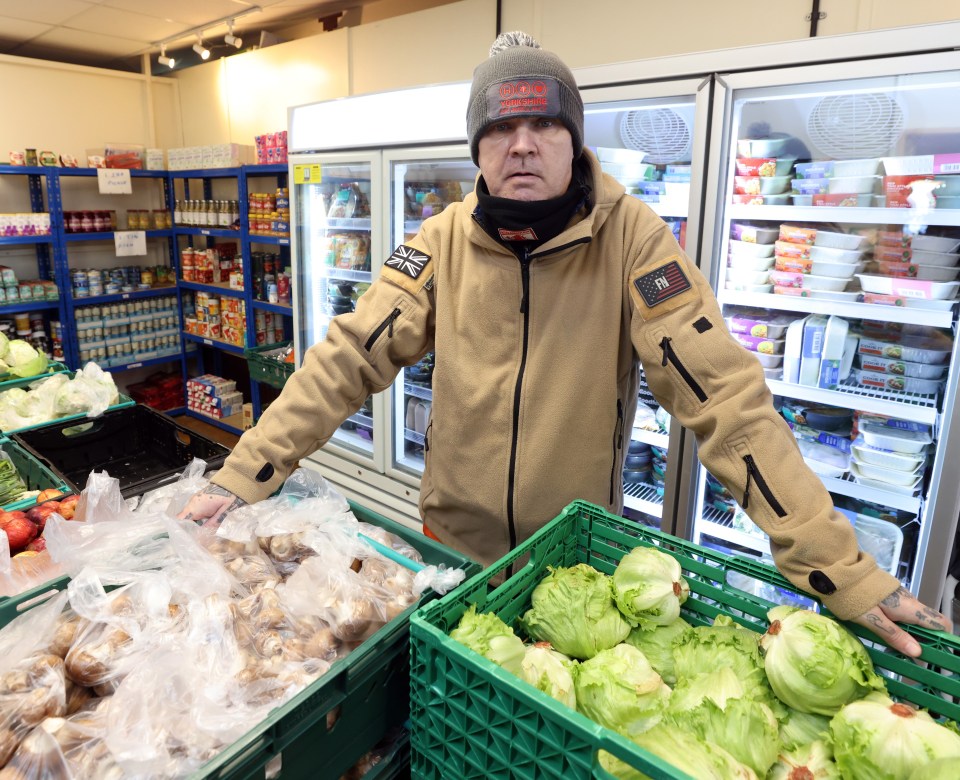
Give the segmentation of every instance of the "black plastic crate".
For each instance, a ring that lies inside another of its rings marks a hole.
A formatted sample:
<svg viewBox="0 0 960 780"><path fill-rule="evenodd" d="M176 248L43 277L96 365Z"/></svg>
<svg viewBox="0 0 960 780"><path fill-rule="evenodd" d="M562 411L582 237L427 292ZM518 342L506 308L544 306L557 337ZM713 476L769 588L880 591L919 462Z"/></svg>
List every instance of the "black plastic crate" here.
<svg viewBox="0 0 960 780"><path fill-rule="evenodd" d="M91 470L104 471L119 480L121 492L125 498L140 495L173 480L195 457L206 461L208 469L219 468L230 452L228 448L179 424L173 418L140 404L104 413L100 418L88 420L72 420L14 434L15 441L59 474L76 492L84 489Z"/></svg>

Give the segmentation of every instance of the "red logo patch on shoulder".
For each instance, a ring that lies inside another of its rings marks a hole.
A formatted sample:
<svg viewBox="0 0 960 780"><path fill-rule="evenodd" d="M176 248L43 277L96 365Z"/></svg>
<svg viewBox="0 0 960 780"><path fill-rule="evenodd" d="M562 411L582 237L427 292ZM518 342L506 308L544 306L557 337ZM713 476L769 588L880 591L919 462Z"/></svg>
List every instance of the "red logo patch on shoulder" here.
<svg viewBox="0 0 960 780"><path fill-rule="evenodd" d="M678 261L674 260L634 280L634 284L647 306L651 308L684 292L691 289L692 285L686 276Z"/></svg>

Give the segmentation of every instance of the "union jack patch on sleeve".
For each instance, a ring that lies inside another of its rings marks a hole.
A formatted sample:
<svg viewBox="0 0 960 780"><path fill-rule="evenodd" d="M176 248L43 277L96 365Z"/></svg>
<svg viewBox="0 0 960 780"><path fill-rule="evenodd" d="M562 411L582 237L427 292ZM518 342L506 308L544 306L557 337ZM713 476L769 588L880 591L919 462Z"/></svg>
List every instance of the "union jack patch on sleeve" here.
<svg viewBox="0 0 960 780"><path fill-rule="evenodd" d="M407 275L412 279L417 279L430 260L430 256L412 247L405 245L399 245L385 262L385 266L393 268Z"/></svg>

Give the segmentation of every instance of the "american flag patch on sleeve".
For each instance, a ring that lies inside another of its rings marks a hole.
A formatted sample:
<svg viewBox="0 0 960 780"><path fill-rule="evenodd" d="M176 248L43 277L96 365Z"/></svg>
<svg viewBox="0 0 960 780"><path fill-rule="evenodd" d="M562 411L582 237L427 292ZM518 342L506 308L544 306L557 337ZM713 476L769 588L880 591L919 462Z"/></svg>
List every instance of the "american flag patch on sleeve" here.
<svg viewBox="0 0 960 780"><path fill-rule="evenodd" d="M654 270L635 279L634 284L647 306L651 308L684 292L691 289L692 285L684 273L678 261L674 260Z"/></svg>

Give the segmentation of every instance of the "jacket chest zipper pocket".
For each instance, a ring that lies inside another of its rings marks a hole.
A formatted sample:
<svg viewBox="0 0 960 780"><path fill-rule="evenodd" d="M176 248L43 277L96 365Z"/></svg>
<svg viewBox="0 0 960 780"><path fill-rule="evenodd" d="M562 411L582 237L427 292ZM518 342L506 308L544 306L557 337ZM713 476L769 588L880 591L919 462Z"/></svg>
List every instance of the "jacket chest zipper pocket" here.
<svg viewBox="0 0 960 780"><path fill-rule="evenodd" d="M669 362L702 404L708 400L707 394L686 367L674 351L669 337L664 336L661 340L659 345L662 351L662 355L661 366L666 367Z"/></svg>
<svg viewBox="0 0 960 780"><path fill-rule="evenodd" d="M396 319L400 316L401 312L400 308L394 308L390 314L384 321L380 323L367 340L364 345L365 350L370 352L378 339L384 331L388 331L388 336L392 338L393 334L393 326Z"/></svg>
<svg viewBox="0 0 960 780"><path fill-rule="evenodd" d="M748 510L751 483L755 484L765 500L778 517L785 517L787 512L776 498L762 475L751 454L743 455L747 471L745 488L741 505L744 510Z"/></svg>
<svg viewBox="0 0 960 780"><path fill-rule="evenodd" d="M617 484L617 468L620 452L622 448L624 424L624 412L622 400L617 399L617 419L613 439L613 461L611 470L610 489L610 504L615 505L615 492Z"/></svg>

